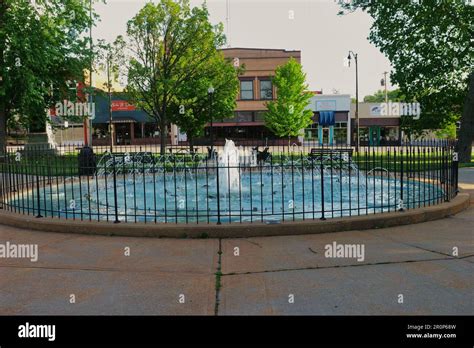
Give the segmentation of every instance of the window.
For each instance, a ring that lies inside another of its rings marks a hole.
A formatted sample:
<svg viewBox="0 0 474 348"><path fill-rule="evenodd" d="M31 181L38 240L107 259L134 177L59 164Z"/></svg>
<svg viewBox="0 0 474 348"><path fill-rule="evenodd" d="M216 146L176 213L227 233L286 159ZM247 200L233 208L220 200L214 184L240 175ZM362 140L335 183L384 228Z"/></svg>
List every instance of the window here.
<svg viewBox="0 0 474 348"><path fill-rule="evenodd" d="M252 122L253 120L253 112L245 111L236 111L235 114L234 122Z"/></svg>
<svg viewBox="0 0 474 348"><path fill-rule="evenodd" d="M335 125L334 131L334 135L335 143L338 144L346 144L347 140L347 123L345 122L337 122Z"/></svg>
<svg viewBox="0 0 474 348"><path fill-rule="evenodd" d="M257 111L255 114L255 121L264 121L265 119L265 117L266 111Z"/></svg>
<svg viewBox="0 0 474 348"><path fill-rule="evenodd" d="M260 80L260 99L265 100L272 100L273 98L272 82L269 80Z"/></svg>
<svg viewBox="0 0 474 348"><path fill-rule="evenodd" d="M253 100L253 81L249 80L243 80L241 81L240 82L240 91L241 89L240 98L242 100Z"/></svg>

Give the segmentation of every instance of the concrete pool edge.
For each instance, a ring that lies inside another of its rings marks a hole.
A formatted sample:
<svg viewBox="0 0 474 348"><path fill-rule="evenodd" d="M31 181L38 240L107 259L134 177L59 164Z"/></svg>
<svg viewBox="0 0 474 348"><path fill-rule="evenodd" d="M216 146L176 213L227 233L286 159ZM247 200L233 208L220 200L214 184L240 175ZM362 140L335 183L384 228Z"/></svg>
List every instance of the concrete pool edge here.
<svg viewBox="0 0 474 348"><path fill-rule="evenodd" d="M180 224L124 223L115 224L111 222L94 222L53 218L36 218L32 216L18 214L0 209L0 224L18 228L48 232L86 234L112 236L170 238L237 238L313 234L337 232L355 230L362 230L391 227L425 222L444 218L458 213L468 208L470 204L470 195L466 193L460 193L450 201L436 205L399 212L381 213L369 215L328 219L324 221L318 220L290 221L276 224L258 223L238 223L217 225L213 224Z"/></svg>

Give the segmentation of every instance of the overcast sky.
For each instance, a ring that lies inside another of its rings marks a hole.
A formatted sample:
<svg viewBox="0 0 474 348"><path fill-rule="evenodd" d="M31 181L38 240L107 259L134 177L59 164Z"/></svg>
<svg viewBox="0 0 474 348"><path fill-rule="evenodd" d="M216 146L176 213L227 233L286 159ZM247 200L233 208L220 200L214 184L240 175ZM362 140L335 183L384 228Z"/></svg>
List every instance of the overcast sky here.
<svg viewBox="0 0 474 348"><path fill-rule="evenodd" d="M336 15L340 7L332 0L207 0L211 22L216 23L223 22L230 47L294 49L301 50L302 64L307 76L307 81L311 90L321 90L325 93L331 93L335 90L342 94L350 94L355 96L355 68L353 63L349 69L342 64L350 49L359 54L359 99L382 88L380 82L384 71L390 72L390 63L380 51L367 40L371 24L371 17L360 11L343 16ZM104 39L113 41L117 35L125 34L127 21L133 17L148 0L107 0L107 4L95 4L96 9L101 18L93 33L95 39ZM201 4L204 0L191 0L192 5L196 6ZM227 21L227 12L231 13Z"/></svg>

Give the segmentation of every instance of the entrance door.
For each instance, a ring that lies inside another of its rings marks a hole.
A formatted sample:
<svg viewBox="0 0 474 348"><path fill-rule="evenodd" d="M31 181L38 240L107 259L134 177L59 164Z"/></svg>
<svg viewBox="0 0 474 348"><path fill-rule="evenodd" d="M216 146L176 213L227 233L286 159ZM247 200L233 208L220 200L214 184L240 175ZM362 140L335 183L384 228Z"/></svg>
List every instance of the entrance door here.
<svg viewBox="0 0 474 348"><path fill-rule="evenodd" d="M373 126L369 127L369 145L376 146L380 145L380 126Z"/></svg>
<svg viewBox="0 0 474 348"><path fill-rule="evenodd" d="M129 122L124 124L115 124L116 136L116 144L119 145L130 145L131 143L131 133L130 126Z"/></svg>
<svg viewBox="0 0 474 348"><path fill-rule="evenodd" d="M334 135L333 126L325 127L318 126L318 132L319 144L320 146L325 145L329 145L329 146L333 145L333 139Z"/></svg>
<svg viewBox="0 0 474 348"><path fill-rule="evenodd" d="M330 141L330 135L329 128L323 128L323 144L325 145L329 145Z"/></svg>

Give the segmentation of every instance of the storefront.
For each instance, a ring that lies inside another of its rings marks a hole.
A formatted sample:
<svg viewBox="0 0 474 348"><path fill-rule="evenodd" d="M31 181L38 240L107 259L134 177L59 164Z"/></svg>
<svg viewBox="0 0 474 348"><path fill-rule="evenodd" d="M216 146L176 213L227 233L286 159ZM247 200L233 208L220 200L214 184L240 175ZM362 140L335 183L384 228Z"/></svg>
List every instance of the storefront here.
<svg viewBox="0 0 474 348"><path fill-rule="evenodd" d="M400 116L396 115L382 115L381 110L381 103L359 103L359 123L360 145L364 146L393 145L399 145L401 137L400 130ZM351 104L351 111L352 123L355 129L355 104Z"/></svg>
<svg viewBox="0 0 474 348"><path fill-rule="evenodd" d="M309 107L314 113L312 125L304 130L304 135L303 142L308 143L315 143L321 146L328 145L346 145L350 144L351 125L349 117L350 103L350 95L326 95L320 94L312 97L310 103Z"/></svg>
<svg viewBox="0 0 474 348"><path fill-rule="evenodd" d="M156 123L143 111L137 109L126 101L120 94L112 96L112 133L114 137L113 141L114 145L131 145L160 144L160 133ZM96 116L93 122L93 144L97 146L104 145L110 145L110 125L108 106L108 98L101 96L96 96ZM172 127L169 128L167 143L171 143Z"/></svg>

